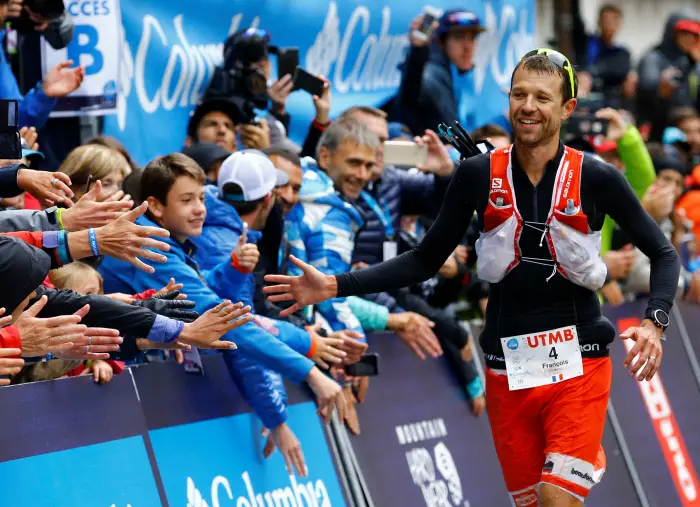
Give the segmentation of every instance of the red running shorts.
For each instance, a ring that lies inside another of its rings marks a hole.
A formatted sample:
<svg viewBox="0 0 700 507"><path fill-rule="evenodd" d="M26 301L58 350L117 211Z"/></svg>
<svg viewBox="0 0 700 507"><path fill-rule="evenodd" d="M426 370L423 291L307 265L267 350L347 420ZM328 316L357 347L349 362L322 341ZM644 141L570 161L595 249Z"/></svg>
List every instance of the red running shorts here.
<svg viewBox="0 0 700 507"><path fill-rule="evenodd" d="M582 501L589 494L590 488L599 482L605 469L605 456L601 444L604 429L612 375L611 358L583 358L584 375L563 382L529 389L510 391L505 371L486 370L486 398L489 417L496 450L514 507L537 507L539 484L546 483L561 488Z"/></svg>

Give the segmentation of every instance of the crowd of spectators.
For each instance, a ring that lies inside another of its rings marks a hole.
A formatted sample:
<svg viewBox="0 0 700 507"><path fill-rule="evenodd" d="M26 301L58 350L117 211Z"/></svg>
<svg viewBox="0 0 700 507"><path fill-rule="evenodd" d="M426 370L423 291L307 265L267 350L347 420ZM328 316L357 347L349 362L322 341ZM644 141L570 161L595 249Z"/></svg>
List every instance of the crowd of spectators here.
<svg viewBox="0 0 700 507"><path fill-rule="evenodd" d="M183 149L138 167L118 140L100 135L80 145L65 133L67 123L47 119L55 102L80 86L85 70L66 61L38 80L27 66L12 65L26 51L31 52L42 35L55 47L64 47L73 35L69 16L45 19L17 0L0 0L0 15L8 27L0 33L0 99L18 99L24 159L0 163L0 279L3 284L0 327L0 386L89 374L100 385L133 364L176 360L189 372L202 372L202 354L222 354L236 385L270 433L270 442L280 449L290 470L306 475L302 449L288 421L283 377L295 383L307 382L317 397L320 412L327 420L335 408L352 433L360 434L361 424L354 406L368 395L369 377L351 377L344 369L366 354L368 332L390 331L385 339L398 339L423 361L445 356L475 416L484 414L484 389L473 359L478 352L466 318L480 318L487 311L489 288L475 272L477 221L435 276L416 287L385 293L335 299L282 318L285 305L268 301L262 292L265 274L299 274L299 259L331 275L372 265L412 249L429 228L461 157L434 132L438 123L460 121L476 140L488 139L496 149L511 143L507 117L486 118L478 105L472 69L484 27L476 15L464 9L447 10L436 23L432 37L416 37L421 15L408 27L410 43L396 96L382 109L359 103L331 119L331 83L324 78L323 94L308 97L315 114L301 146L289 140L290 117L285 104L294 87L290 74L271 81L271 35L260 28L237 31L226 40L224 61L182 133ZM593 136L568 131L567 143L616 166L625 176L650 215L660 224L682 256L684 268L678 283L678 297L700 304L700 277L696 235L700 230L700 88L700 16L687 10L670 17L662 41L634 66L628 50L615 41L624 13L615 5L601 7L597 32L588 34L575 6L574 56L580 79L579 103L584 113L607 122L606 133ZM603 251L609 274L600 298L613 306L648 293L649 261L609 220L603 225ZM385 162L385 148L395 139L412 142L427 154L414 168ZM245 88L256 77L270 83L265 91ZM38 129L50 150L38 145ZM50 157L59 170L47 171Z"/></svg>

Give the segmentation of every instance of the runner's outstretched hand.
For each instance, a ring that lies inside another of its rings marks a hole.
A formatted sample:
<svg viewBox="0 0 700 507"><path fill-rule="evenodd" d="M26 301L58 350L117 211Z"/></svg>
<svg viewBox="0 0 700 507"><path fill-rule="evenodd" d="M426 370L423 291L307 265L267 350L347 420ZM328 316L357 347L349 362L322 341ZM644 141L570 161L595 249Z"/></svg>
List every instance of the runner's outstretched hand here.
<svg viewBox="0 0 700 507"><path fill-rule="evenodd" d="M639 327L631 327L619 336L624 340L630 339L636 342L630 349L624 363L624 367L627 368L631 366L629 374L631 376L637 375L637 381L651 380L658 370L662 360L663 352L661 341L662 331L649 321L645 319ZM632 364L636 357L639 358Z"/></svg>
<svg viewBox="0 0 700 507"><path fill-rule="evenodd" d="M266 275L264 279L268 283L277 285L270 285L263 288L263 292L267 294L274 294L267 297L270 302L292 301L296 303L279 313L281 317L288 316L309 305L319 303L337 296L337 283L334 276L327 276L312 266L290 255L289 260L304 273L299 276L273 275Z"/></svg>

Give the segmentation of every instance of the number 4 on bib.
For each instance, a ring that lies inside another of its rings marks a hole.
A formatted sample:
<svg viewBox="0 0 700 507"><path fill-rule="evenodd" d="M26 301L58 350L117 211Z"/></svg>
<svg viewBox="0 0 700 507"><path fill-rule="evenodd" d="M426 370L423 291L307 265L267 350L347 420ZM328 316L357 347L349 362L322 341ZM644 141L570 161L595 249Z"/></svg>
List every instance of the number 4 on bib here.
<svg viewBox="0 0 700 507"><path fill-rule="evenodd" d="M558 355L556 351L556 347L552 347L550 353L549 352L549 357L555 359L553 360L557 360L559 356Z"/></svg>

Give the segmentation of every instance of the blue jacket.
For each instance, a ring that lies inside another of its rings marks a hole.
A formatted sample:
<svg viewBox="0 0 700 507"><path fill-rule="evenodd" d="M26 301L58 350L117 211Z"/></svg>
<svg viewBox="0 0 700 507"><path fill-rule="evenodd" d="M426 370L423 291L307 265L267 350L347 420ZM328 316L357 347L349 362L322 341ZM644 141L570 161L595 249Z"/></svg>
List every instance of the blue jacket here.
<svg viewBox="0 0 700 507"><path fill-rule="evenodd" d="M18 83L6 58L5 52L0 47L0 98L7 100L19 100L19 126L35 126L38 130L48 119L49 115L56 103L56 99L49 98L44 92L40 83L23 97L20 91ZM0 45L3 45L7 31L3 29L0 33Z"/></svg>
<svg viewBox="0 0 700 507"><path fill-rule="evenodd" d="M407 125L414 134L423 133L425 129L435 130L440 121L451 125L457 119L468 132L489 123L495 123L510 130L507 118L502 114L495 115L491 112L484 110L479 104L479 98L475 90L473 69L463 73L458 71L442 48L436 43L429 46L409 49L406 59L402 66L402 78L392 113L393 121L398 121Z"/></svg>
<svg viewBox="0 0 700 507"><path fill-rule="evenodd" d="M238 350L225 352L224 357L235 380L243 394L267 427L274 428L286 420L286 411L282 394L272 388L275 379L259 367L256 362L278 372L298 383L306 377L313 366L313 361L300 355L253 323L248 323L222 337L238 344ZM149 274L127 263L106 256L99 269L104 279L105 292L134 293L166 285L171 277L183 285L189 299L196 303L196 310L202 313L218 305L225 296L218 296L215 290L226 292L226 288L207 285L207 281L201 277L191 253L194 247L189 241L183 246L171 238L166 239L158 238L170 244L170 251L162 252L167 258L167 263L158 264L154 274ZM234 293L242 283L241 275L231 267L227 287ZM144 216L137 220L138 225L157 226Z"/></svg>
<svg viewBox="0 0 700 507"><path fill-rule="evenodd" d="M202 235L190 240L198 247L194 258L209 278L213 286L221 287L226 285L229 274L232 270L230 257L232 252L236 247L243 228L243 223L236 209L219 198L217 186L205 186L205 204L207 211ZM254 323L273 334L300 354L306 355L311 350L311 338L308 332L289 323L256 315ZM240 301L254 309L253 301L255 292L255 278L253 273L237 273L243 282L233 298L230 290L227 297L233 301ZM261 232L248 229L248 243L257 243L261 237Z"/></svg>
<svg viewBox="0 0 700 507"><path fill-rule="evenodd" d="M394 240L398 242L398 235L400 231L400 220L402 215L420 215L431 214L442 201L450 179L419 172L412 172L387 165L379 180L369 185L355 204L363 217L365 224L355 237L355 248L353 254L353 263L362 262L373 265L383 261L383 242L389 239L388 231L365 195L369 193L379 207L379 211L390 217L390 225L394 233ZM385 292L365 297L388 308L392 312L398 310L395 299Z"/></svg>
<svg viewBox="0 0 700 507"><path fill-rule="evenodd" d="M339 274L350 270L356 232L363 224L363 220L357 209L338 195L331 180L326 173L319 169L313 159L307 157L301 160L304 172L302 186L300 193L300 204L303 212L301 232L308 262L315 267L326 274ZM364 336L361 325L351 310L345 298L334 298L317 305L317 309L326 320L333 330L347 329L360 333Z"/></svg>

